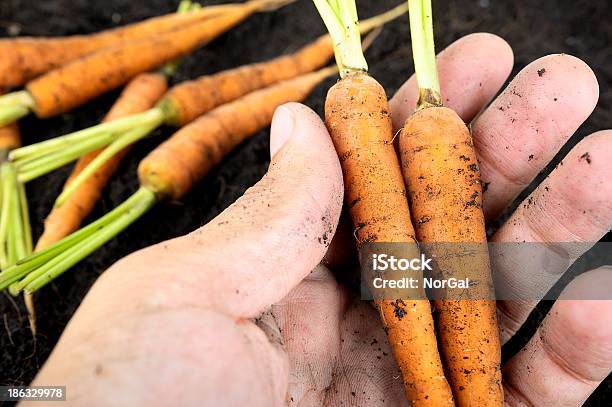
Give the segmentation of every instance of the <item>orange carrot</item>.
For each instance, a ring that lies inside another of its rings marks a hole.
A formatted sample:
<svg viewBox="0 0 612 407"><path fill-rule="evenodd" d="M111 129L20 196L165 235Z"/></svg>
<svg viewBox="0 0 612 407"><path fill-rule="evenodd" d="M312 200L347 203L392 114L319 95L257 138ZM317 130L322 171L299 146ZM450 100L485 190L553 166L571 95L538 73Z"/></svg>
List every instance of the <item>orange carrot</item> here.
<svg viewBox="0 0 612 407"><path fill-rule="evenodd" d="M207 75L191 81L184 82L173 87L164 98L160 106L165 112L166 123L178 127L184 126L215 107L234 100L255 90L310 72L323 66L333 57L333 48L329 36L325 35L321 37L292 54L282 56L266 61L224 71L211 75Z"/></svg>
<svg viewBox="0 0 612 407"><path fill-rule="evenodd" d="M503 406L503 396L500 367L501 359L499 335L496 317L496 311L486 243L486 233L482 208L482 194L477 160L469 131L457 114L450 109L441 107L430 107L418 111L407 120L400 139L400 147L403 170L409 193L417 240L430 246L430 255L435 255L440 278L470 279L475 285L466 290L461 289L459 293L449 292L447 298L465 298L465 300L437 300L435 304L438 314L438 333L448 377L453 389L456 402L460 406Z"/></svg>
<svg viewBox="0 0 612 407"><path fill-rule="evenodd" d="M384 90L374 79L363 72L346 76L328 91L325 108L327 125L341 162L345 183L345 196L356 231L357 245L360 250L365 243L381 242L388 243L413 243L415 239L399 162L393 146L393 135L388 103ZM400 299L386 299L377 301L383 323L403 377L406 394L413 406L439 406L452 405L452 397L449 386L445 378L437 346L433 320L429 301L425 299L404 300Z"/></svg>
<svg viewBox="0 0 612 407"><path fill-rule="evenodd" d="M105 48L81 58L48 73L26 84L26 91L16 92L0 98L0 124L16 120L33 110L39 118L46 118L66 112L98 96L123 84L139 73L145 72L188 53L200 46L209 42L256 12L274 6L281 6L294 0L251 0L241 7L229 10L217 16L211 17L199 23L180 27L153 37L149 37L136 41L125 43L115 47Z"/></svg>
<svg viewBox="0 0 612 407"><path fill-rule="evenodd" d="M185 125L215 107L236 99L250 92L300 75L322 67L333 57L334 53L332 41L329 35L323 35L311 43L291 54L281 56L264 62L256 63L206 76L174 86L164 98L160 106L165 112L165 123L179 127ZM360 33L366 33L405 13L407 8L402 5L362 22L359 27Z"/></svg>
<svg viewBox="0 0 612 407"><path fill-rule="evenodd" d="M101 195L103 190L110 178L114 174L122 160L129 150L126 148L116 155L102 167L82 185L75 192L62 206L53 208L45 221L44 230L36 245L36 251L41 250L60 240L71 233L79 229L84 219L90 214ZM160 99L167 89L167 79L162 73L145 73L137 76L129 83L104 119L107 122L149 109ZM80 158L66 183L67 186L102 150L97 150Z"/></svg>
<svg viewBox="0 0 612 407"><path fill-rule="evenodd" d="M333 73L335 69L326 68L319 71L307 74L249 94L241 99L219 107L180 130L146 157L141 163L138 172L141 188L117 208L96 221L47 248L24 259L18 264L0 273L0 290L10 286L10 292L16 294L22 291L33 293L80 261L115 236L141 216L160 200L176 200L181 198L216 164L230 151L256 132L269 125L276 107L284 103L303 100L319 83Z"/></svg>
<svg viewBox="0 0 612 407"><path fill-rule="evenodd" d="M155 194L159 199L175 201L180 199L215 165L226 155L248 137L269 124L276 108L283 103L302 100L324 79L334 73L335 69L326 68L316 72L310 73L249 94L242 98L217 108L183 128L149 154L139 165L138 172L141 185Z"/></svg>
<svg viewBox="0 0 612 407"><path fill-rule="evenodd" d="M399 161L394 149L392 126L387 98L383 88L378 82L367 74L367 65L358 41L356 8L353 1L342 2L315 0L316 5L336 45L336 59L339 65L342 79L328 91L325 107L325 120L341 163L345 188L345 196L354 226L358 249L363 250L371 243L405 243L411 256L417 256L417 248ZM402 374L406 395L412 406L453 406L452 392L446 380L437 346L433 319L429 303L421 289L418 298L406 299L374 296L392 349Z"/></svg>
<svg viewBox="0 0 612 407"><path fill-rule="evenodd" d="M0 88L9 88L21 86L29 80L73 60L98 50L119 45L124 43L158 35L175 29L179 27L199 22L205 19L219 14L241 5L230 4L222 6L211 6L189 13L173 13L148 19L144 21L88 35L77 35L65 37L42 38L36 37L24 37L13 39L0 39Z"/></svg>
<svg viewBox="0 0 612 407"><path fill-rule="evenodd" d="M427 245L430 256L436 258L435 276L442 279L455 278L462 280L468 278L472 283L468 289L451 289L435 301L438 317L438 332L446 371L458 406L504 406L500 367L501 352L493 288L486 242L486 234L482 204L482 192L478 164L469 130L458 115L450 109L442 107L435 60L431 0L409 0L413 53L420 92L418 109L406 122L400 137L400 150L403 172L408 189L417 240Z"/></svg>
<svg viewBox="0 0 612 407"><path fill-rule="evenodd" d="M34 150L50 143L70 139L69 145L74 148L84 144L83 154L95 147L90 145L92 138L99 137L105 138L108 133L113 133L113 140L103 139L102 144L111 142L108 148L79 173L62 192L56 202L56 206L61 206L70 195L116 152L144 137L156 128L165 123L182 127L217 106L229 102L257 89L315 70L325 64L333 55L333 46L328 35L319 38L290 55L286 55L266 61L224 71L179 84L172 88L158 105L146 112L123 118L120 122L102 124L58 138L12 152L10 158L16 163L19 170L18 176L24 183L69 162L72 158L65 155L63 160L57 156L58 148L38 154ZM360 26L360 31L367 32L405 13L407 8L402 5L363 22ZM44 156L45 154L55 154L56 158ZM36 162L51 163L37 166ZM27 165L21 165L25 160L29 161ZM28 154L22 154L27 150Z"/></svg>
<svg viewBox="0 0 612 407"><path fill-rule="evenodd" d="M7 156L9 151L20 146L21 144L21 139L19 131L18 123L12 123L0 128L0 161L5 159Z"/></svg>

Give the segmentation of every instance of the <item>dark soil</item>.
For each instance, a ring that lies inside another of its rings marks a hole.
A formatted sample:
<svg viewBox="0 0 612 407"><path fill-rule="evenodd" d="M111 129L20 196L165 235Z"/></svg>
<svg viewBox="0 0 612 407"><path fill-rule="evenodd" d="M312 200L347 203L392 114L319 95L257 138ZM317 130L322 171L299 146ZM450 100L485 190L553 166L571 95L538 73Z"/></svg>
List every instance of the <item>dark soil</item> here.
<svg viewBox="0 0 612 407"><path fill-rule="evenodd" d="M121 235L37 295L39 330L35 343L30 336L24 311L20 303L0 294L0 384L27 384L45 360L74 311L98 275L119 258L148 245L189 232L210 220L237 198L263 175L268 165L268 131L263 131L235 151L181 202L159 205ZM468 33L486 31L501 35L514 47L517 71L534 59L550 53L569 53L584 59L596 71L601 87L600 106L558 157L563 156L573 144L590 133L610 126L610 110L612 103L612 46L612 5L606 0L551 0L529 1L452 0L436 3L436 35L439 49ZM176 79L178 81L290 52L324 31L310 1L301 1L276 13L257 15L185 60ZM44 0L1 0L0 5L0 36L21 35L61 35L92 32L172 11L176 6L177 0ZM367 52L371 70L391 95L412 72L408 24L404 20L391 23ZM22 128L26 144L92 125L102 117L117 96L115 91L65 116L43 121L28 119L23 121ZM140 159L172 131L164 129L138 145L107 190L93 217L98 217L124 200L136 187L135 169ZM28 185L34 234L40 234L42 221L48 212L68 173L68 167ZM528 325L504 350L505 357L510 356L525 343L551 304L541 304ZM398 3L398 0L360 0L360 15L366 17ZM609 406L612 382L609 378L588 401L589 406ZM325 92L333 79L318 87L306 103L321 113ZM224 2L209 0L207 4Z"/></svg>

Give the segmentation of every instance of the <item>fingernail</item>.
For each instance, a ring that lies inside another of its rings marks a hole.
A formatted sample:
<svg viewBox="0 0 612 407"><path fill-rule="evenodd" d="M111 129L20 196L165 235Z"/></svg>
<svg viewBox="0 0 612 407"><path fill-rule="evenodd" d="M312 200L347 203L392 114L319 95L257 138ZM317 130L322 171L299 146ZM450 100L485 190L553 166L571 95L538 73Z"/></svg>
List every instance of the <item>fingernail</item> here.
<svg viewBox="0 0 612 407"><path fill-rule="evenodd" d="M276 154L280 151L290 138L293 133L295 125L295 119L293 111L288 106L282 105L277 108L274 114L271 127L270 146L270 152L272 160Z"/></svg>

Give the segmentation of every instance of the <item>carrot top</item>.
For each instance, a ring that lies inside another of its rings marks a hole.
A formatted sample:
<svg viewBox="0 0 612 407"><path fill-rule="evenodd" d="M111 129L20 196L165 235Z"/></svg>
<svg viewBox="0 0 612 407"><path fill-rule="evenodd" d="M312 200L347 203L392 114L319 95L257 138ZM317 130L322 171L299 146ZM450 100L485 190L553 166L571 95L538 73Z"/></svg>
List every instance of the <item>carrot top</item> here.
<svg viewBox="0 0 612 407"><path fill-rule="evenodd" d="M355 0L313 0L315 5L325 24L333 41L336 60L340 73L341 79L352 72L368 72L368 66L363 54L359 24Z"/></svg>
<svg viewBox="0 0 612 407"><path fill-rule="evenodd" d="M440 87L436 62L431 0L408 0L410 20L410 28L412 41L413 55L415 69L419 91L419 99L417 105L418 109L443 105L441 100Z"/></svg>

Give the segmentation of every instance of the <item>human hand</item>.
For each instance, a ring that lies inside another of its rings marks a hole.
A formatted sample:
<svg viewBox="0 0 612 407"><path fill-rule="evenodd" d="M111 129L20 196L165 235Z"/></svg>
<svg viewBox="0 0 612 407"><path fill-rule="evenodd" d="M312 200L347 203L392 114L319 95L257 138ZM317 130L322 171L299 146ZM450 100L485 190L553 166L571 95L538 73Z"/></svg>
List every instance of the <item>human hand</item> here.
<svg viewBox="0 0 612 407"><path fill-rule="evenodd" d="M35 380L35 385L67 385L68 400L74 404L167 405L261 405L300 404L405 405L401 379L375 309L337 282L329 270L319 264L335 231L342 204L342 177L336 153L321 120L307 108L292 103L278 110L271 131L272 162L268 174L227 210L197 232L142 250L118 262L99 279L73 318L46 365ZM552 158L594 108L598 93L596 80L587 65L572 57L559 55L542 58L528 66L472 125L483 179L489 185L484 195L484 213L492 221ZM564 300L556 303L534 339L504 367L508 405L581 405L612 367L612 302ZM612 132L600 132L581 141L530 198L536 203L518 209L492 239L496 241L596 241L610 229L612 216L612 185L605 178L611 172ZM462 38L441 54L439 64L444 101L468 123L503 84L512 67L512 54L507 44L495 36L480 34ZM500 324L504 342L525 322L533 304L500 303ZM417 101L416 83L411 78L391 101L394 122L399 128ZM495 275L497 281L523 289L536 277L552 285L559 275L525 276L520 265ZM583 275L566 289L566 293L612 278L602 268ZM591 163L579 159L588 150Z"/></svg>

